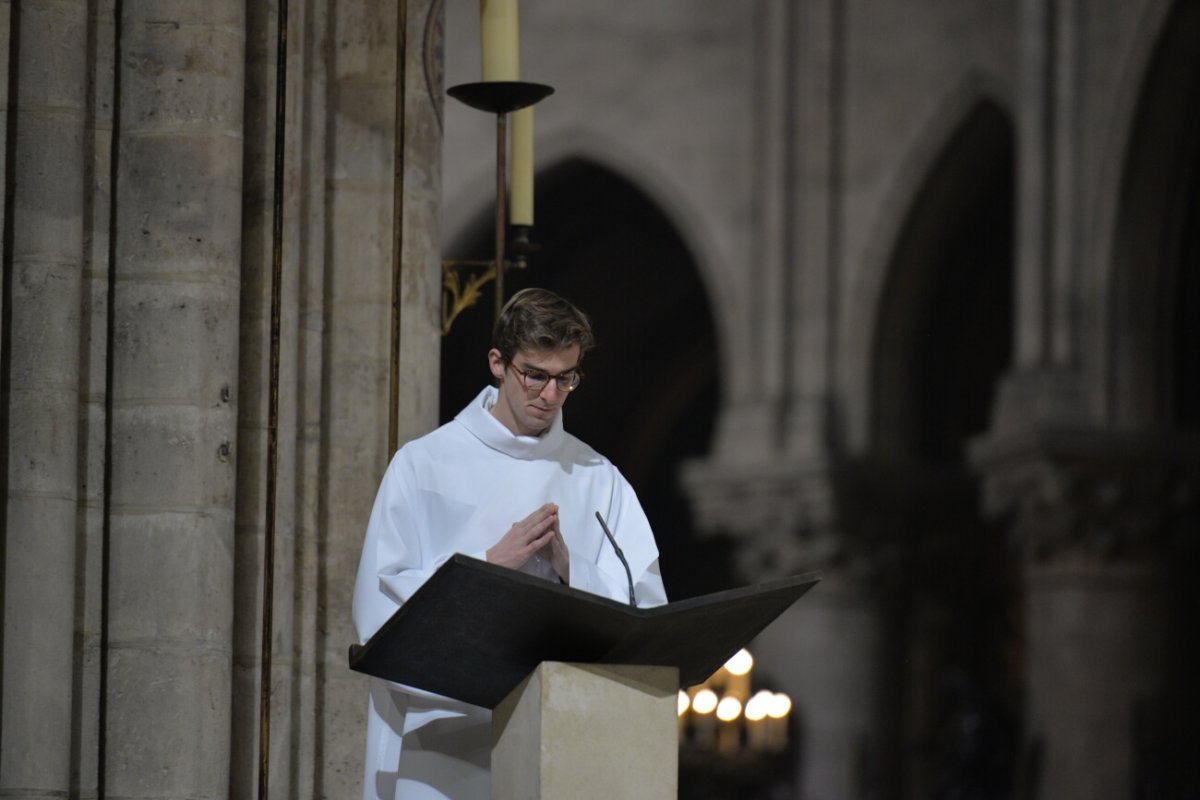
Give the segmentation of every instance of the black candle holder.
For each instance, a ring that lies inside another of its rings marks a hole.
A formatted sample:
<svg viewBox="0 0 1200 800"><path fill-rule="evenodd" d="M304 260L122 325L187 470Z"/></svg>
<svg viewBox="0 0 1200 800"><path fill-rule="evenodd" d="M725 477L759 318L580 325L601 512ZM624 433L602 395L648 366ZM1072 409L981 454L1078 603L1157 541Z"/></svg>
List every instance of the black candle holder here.
<svg viewBox="0 0 1200 800"><path fill-rule="evenodd" d="M554 92L553 88L547 85L520 81L483 81L456 85L447 89L447 94L474 109L486 112L501 114L509 113L535 104Z"/></svg>
<svg viewBox="0 0 1200 800"><path fill-rule="evenodd" d="M466 261L443 262L443 287L451 296L450 308L443 302L443 335L460 312L475 303L480 294L479 290L489 280L495 280L495 315L498 319L504 300L504 273L508 266L524 267L527 255L538 249L530 240L531 226L514 226L513 249L514 261L508 262L506 247L507 119L509 113L531 106L553 93L554 89L548 85L519 81L484 81L457 85L446 90L447 94L472 108L496 115L496 187L494 260L490 262ZM453 271L457 266L487 266L483 273L472 276L464 284Z"/></svg>

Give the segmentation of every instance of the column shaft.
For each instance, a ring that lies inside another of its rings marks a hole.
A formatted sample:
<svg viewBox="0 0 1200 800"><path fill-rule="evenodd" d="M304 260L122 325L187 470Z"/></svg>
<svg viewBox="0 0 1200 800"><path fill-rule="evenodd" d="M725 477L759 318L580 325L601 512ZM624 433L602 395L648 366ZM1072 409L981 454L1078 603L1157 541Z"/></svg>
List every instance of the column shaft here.
<svg viewBox="0 0 1200 800"><path fill-rule="evenodd" d="M36 797L65 796L70 787L76 590L81 306L84 206L84 131L86 73L87 7L83 1L27 2L0 10L11 25L3 60L16 53L15 63L6 63L5 75L15 83L6 147L13 161L4 165L12 185L11 208L5 208L5 240L12 249L4 254L4 324L6 427L7 500L4 530L3 729L0 733L0 793Z"/></svg>
<svg viewBox="0 0 1200 800"><path fill-rule="evenodd" d="M110 515L105 793L110 797L220 797L228 792L233 584L234 464L241 222L244 5L233 0L171 4L126 0L119 24L118 160L115 193L115 273Z"/></svg>
<svg viewBox="0 0 1200 800"><path fill-rule="evenodd" d="M1039 566L1027 568L1027 663L1031 738L1040 747L1040 796L1048 797L1126 800L1135 784L1135 730L1139 711L1160 698L1165 631L1161 573L1145 565L1128 565L1079 570Z"/></svg>

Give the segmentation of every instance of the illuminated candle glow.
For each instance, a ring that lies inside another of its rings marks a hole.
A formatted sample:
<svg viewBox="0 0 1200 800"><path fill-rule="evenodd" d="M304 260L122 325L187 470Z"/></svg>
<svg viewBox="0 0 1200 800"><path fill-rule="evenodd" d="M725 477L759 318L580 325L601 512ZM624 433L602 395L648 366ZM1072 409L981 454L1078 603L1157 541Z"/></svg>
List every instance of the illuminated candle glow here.
<svg viewBox="0 0 1200 800"><path fill-rule="evenodd" d="M725 754L732 754L741 748L741 728L738 721L742 711L742 704L737 698L730 696L725 696L720 701L716 709L716 716L722 722L718 731L717 746L718 752Z"/></svg>
<svg viewBox="0 0 1200 800"><path fill-rule="evenodd" d="M733 675L743 675L748 673L753 666L754 660L751 654L744 648L742 648L724 664L725 668Z"/></svg>
<svg viewBox="0 0 1200 800"><path fill-rule="evenodd" d="M717 695L709 689L705 688L697 692L692 699L693 720L693 734L695 744L701 748L708 748L714 746L716 735L716 721L712 712L716 709L718 702Z"/></svg>
<svg viewBox="0 0 1200 800"><path fill-rule="evenodd" d="M746 704L744 715L746 720L747 740L748 747L757 751L766 751L770 748L769 735L769 723L767 719L767 706L771 694L765 690L761 690L752 697Z"/></svg>
<svg viewBox="0 0 1200 800"><path fill-rule="evenodd" d="M705 688L696 693L692 700L692 707L694 711L700 714L708 714L713 712L716 708L718 704L718 698L716 694L709 689Z"/></svg>
<svg viewBox="0 0 1200 800"><path fill-rule="evenodd" d="M740 715L742 711L742 706L739 700L731 696L726 696L720 700L716 708L717 717L724 722L730 722L737 719Z"/></svg>

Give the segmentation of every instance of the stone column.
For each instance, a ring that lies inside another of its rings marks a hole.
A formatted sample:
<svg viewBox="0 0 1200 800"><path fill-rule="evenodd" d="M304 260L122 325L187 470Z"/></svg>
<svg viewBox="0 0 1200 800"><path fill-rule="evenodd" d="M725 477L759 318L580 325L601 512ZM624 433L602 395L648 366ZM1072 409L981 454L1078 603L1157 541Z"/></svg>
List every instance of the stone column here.
<svg viewBox="0 0 1200 800"><path fill-rule="evenodd" d="M799 734L796 785L799 797L844 800L866 796L886 785L889 766L886 761L890 722L884 696L885 656L889 650L885 581L892 558L884 537L887 515L851 517L843 501L862 480L828 467L776 464L742 468L711 462L689 466L685 479L697 522L706 532L732 535L738 542L739 570L747 583L820 568L822 582L757 637L751 647L760 669L793 698L793 730Z"/></svg>
<svg viewBox="0 0 1200 800"><path fill-rule="evenodd" d="M125 1L118 27L120 89L115 204L114 319L109 556L105 793L110 797L223 797L229 791L229 764L234 535L234 480L242 182L244 4L230 0L167 4Z"/></svg>
<svg viewBox="0 0 1200 800"><path fill-rule="evenodd" d="M329 18L335 11L328 4L314 2L305 6L302 35L288 40L302 50L303 108L298 110L302 131L296 153L299 169L294 212L299 230L294 259L298 269L296 361L296 463L294 597L296 669L293 678L292 766L291 799L304 800L323 797L320 776L325 773L326 743L320 735L324 729L323 683L326 672L322 649L328 608L322 592L327 573L322 562L325 549L323 478L324 427L330 424L325 415L325 361L324 357L327 218L325 201L327 140L328 61L324 46ZM346 713L331 704L330 714ZM349 750L356 741L340 745Z"/></svg>
<svg viewBox="0 0 1200 800"><path fill-rule="evenodd" d="M233 721L230 761L232 797L255 796L259 778L261 662L263 603L262 595L267 491L273 249L278 2L247 4L246 82L238 407L237 502L234 626ZM301 260L300 231L303 194L314 190L300 181L304 157L300 144L312 132L305 124L305 69L312 54L305 48L309 8L303 3L288 3L287 94L284 105L284 167L277 444L273 562L269 790L273 798L297 798L299 790L293 782L295 672L295 551L298 315Z"/></svg>
<svg viewBox="0 0 1200 800"><path fill-rule="evenodd" d="M1011 536L1023 555L1027 693L1027 740L1023 765L1039 797L1123 800L1132 796L1156 796L1145 758L1157 724L1152 712L1173 703L1168 668L1170 586L1166 564L1194 539L1200 491L1200 444L1181 438L1169 439L1076 430L1029 432L979 444L974 451L975 463L984 473L988 510L1012 516ZM1191 637L1189 628L1174 633Z"/></svg>
<svg viewBox="0 0 1200 800"><path fill-rule="evenodd" d="M318 646L318 670L324 673L322 738L325 766L319 790L329 797L358 793L364 752L367 682L347 669L347 646L357 639L350 617L350 600L365 528L379 481L392 454L388 451L392 254L397 221L402 222L401 338L398 440L402 443L437 426L440 347L441 256L440 245L443 1L408 0L404 85L403 200L397 209L394 184L397 81L397 4L351 0L338 4L329 23L329 38L339 43L328 66L330 93L326 195L323 356L325 367L321 415L322 455L320 522L323 578L315 588L323 617Z"/></svg>
<svg viewBox="0 0 1200 800"><path fill-rule="evenodd" d="M0 794L38 797L67 796L71 774L77 540L81 305L84 208L84 135L86 99L87 4L79 0L26 1L12 10L4 57L15 81L6 151L14 160L4 165L13 186L12 206L6 209L4 238L12 250L4 253L3 341L4 426L6 511L4 523L2 730L0 734ZM10 7L0 9L8 23Z"/></svg>
<svg viewBox="0 0 1200 800"><path fill-rule="evenodd" d="M11 167L7 162L7 144L9 133L9 76L10 58L0 59L0 186L7 187L7 176ZM0 0L0 42L3 46L3 53L10 53L13 45L11 23L11 0ZM0 220L5 222L0 224L0 231L7 222L6 193L0 193ZM6 266L8 263L8 255L5 251L5 240L0 236L0 256ZM4 310L0 306L0 330L4 330Z"/></svg>

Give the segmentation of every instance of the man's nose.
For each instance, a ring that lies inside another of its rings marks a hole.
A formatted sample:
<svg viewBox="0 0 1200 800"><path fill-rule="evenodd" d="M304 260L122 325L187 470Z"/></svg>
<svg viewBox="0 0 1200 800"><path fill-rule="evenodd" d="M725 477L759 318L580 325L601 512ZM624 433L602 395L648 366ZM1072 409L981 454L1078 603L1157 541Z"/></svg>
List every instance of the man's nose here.
<svg viewBox="0 0 1200 800"><path fill-rule="evenodd" d="M558 387L557 381L553 378L548 381L539 394L540 398L549 403L558 403L563 393Z"/></svg>

